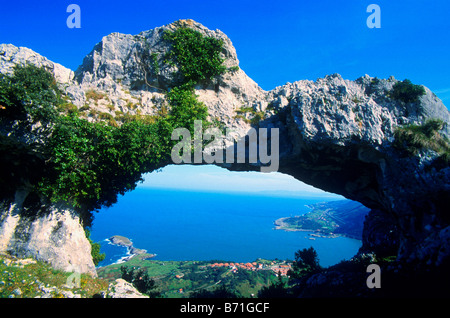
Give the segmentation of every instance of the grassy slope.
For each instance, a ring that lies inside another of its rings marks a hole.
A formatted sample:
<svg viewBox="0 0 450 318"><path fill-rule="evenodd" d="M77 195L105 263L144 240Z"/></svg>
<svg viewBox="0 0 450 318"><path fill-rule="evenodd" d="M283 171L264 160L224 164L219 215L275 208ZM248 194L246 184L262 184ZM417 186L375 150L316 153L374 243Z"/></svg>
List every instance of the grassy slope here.
<svg viewBox="0 0 450 318"><path fill-rule="evenodd" d="M198 291L204 289L211 291L223 284L229 288L234 289L240 293L243 297L250 297L253 293L255 296L261 288L277 281L277 278L273 272L268 270L251 272L253 271L240 269L237 273L233 273L230 269L225 267L215 268L208 267L215 261L169 261L149 260L145 258L149 256L144 254L134 257L125 263L106 266L98 269L99 277L111 281L120 277L120 266L127 266L147 269L150 276L155 280L158 292L161 292L162 297L174 298L185 297L189 297L190 292Z"/></svg>
<svg viewBox="0 0 450 318"><path fill-rule="evenodd" d="M18 260L5 255L0 255L0 298L6 298L10 297L19 298L33 298L43 296L45 293L53 298L64 298L63 292L71 292L75 295L79 295L82 298L90 298L99 293L107 290L108 282L102 279L92 277L86 274L81 274L80 284L80 288L70 288L66 285L69 277L72 273L56 270L48 264L41 262L32 262L27 264L22 260ZM44 288L51 291L48 294L43 291Z"/></svg>

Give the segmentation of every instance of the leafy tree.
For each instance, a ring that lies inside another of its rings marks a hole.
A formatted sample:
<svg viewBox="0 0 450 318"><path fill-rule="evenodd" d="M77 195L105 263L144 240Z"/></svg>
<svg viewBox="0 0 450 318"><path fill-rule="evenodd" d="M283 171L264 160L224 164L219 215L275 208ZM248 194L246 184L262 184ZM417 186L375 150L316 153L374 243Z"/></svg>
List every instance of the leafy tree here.
<svg viewBox="0 0 450 318"><path fill-rule="evenodd" d="M321 270L321 266L319 264L318 254L313 247L305 248L296 252L295 255L295 259L292 265L292 269L288 273L289 276L294 279L298 279L304 277L305 275L317 272Z"/></svg>
<svg viewBox="0 0 450 318"><path fill-rule="evenodd" d="M192 86L201 81L210 79L225 72L226 68L223 64L224 60L221 56L223 41L212 37L208 37L204 36L199 32L190 28L185 27L181 27L173 31L166 31L163 38L171 42L172 48L168 55L169 59L177 65L181 74L183 83Z"/></svg>
<svg viewBox="0 0 450 318"><path fill-rule="evenodd" d="M10 75L0 74L0 123L2 127L0 134L0 180L0 197L9 199L13 198L15 189L22 185L25 180L29 183L34 184L42 177L46 159L43 153L43 148L53 123L58 114L56 107L61 103L61 94L52 75L43 69L33 65L17 66L13 68L14 73Z"/></svg>
<svg viewBox="0 0 450 318"><path fill-rule="evenodd" d="M44 69L30 64L25 66L15 65L13 75L8 75L0 74L0 100L1 110L0 117L16 120L22 120L27 123L32 124L39 122L45 127L50 123L54 121L57 115L57 111L55 106L61 103L61 93L52 75Z"/></svg>
<svg viewBox="0 0 450 318"><path fill-rule="evenodd" d="M87 213L84 217L85 225L89 225L90 221L88 212L99 209L103 206L110 206L117 201L117 196L135 188L143 173L155 170L165 159L170 150L170 125L162 120L152 124L133 121L118 127L109 126L102 122L92 123L77 117L66 116L60 118L53 129L52 137L48 141L48 151L49 163L48 172L39 184L39 190L54 202L61 201L69 202L74 206Z"/></svg>
<svg viewBox="0 0 450 318"><path fill-rule="evenodd" d="M149 276L147 270L144 268L140 268L138 269L134 267L130 268L125 266L121 266L121 278L133 284L139 292L149 295L152 297L157 297L161 294L159 292L153 291L156 287L155 281Z"/></svg>
<svg viewBox="0 0 450 318"><path fill-rule="evenodd" d="M287 287L285 282L283 282L282 276L278 274L278 282L274 283L270 284L272 285L262 287L258 292L258 298L286 298L291 297L290 293Z"/></svg>

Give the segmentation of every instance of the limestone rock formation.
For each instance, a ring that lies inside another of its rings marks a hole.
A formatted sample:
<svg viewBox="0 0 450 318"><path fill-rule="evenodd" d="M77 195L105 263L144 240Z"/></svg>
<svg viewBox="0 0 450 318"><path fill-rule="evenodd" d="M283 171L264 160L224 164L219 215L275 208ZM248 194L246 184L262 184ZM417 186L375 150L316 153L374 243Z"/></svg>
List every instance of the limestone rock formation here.
<svg viewBox="0 0 450 318"><path fill-rule="evenodd" d="M108 288L107 292L105 293L104 298L148 298L150 297L144 295L137 290L132 284L122 279L116 279L115 282L111 283Z"/></svg>
<svg viewBox="0 0 450 318"><path fill-rule="evenodd" d="M314 81L302 80L287 84L265 92L240 69L236 52L230 39L219 30L213 31L192 20L182 20L134 35L114 33L104 37L85 58L79 68L73 72L51 62L28 49L5 45L0 45L0 72L10 72L13 64L29 62L38 65L43 65L51 70L67 95L89 120L99 120L98 113L107 113L113 118L122 114L155 114L167 103L165 92L177 84L176 66L164 62L170 45L162 36L163 32L181 26L190 27L204 34L223 40L224 44L222 52L228 71L209 82L195 86L197 97L208 107L210 119L236 132L238 138L244 136L251 127L278 128L280 139L279 171L321 189L338 194L362 203L375 211L366 221L365 241L376 238L385 243L370 220L380 220L379 215L386 215L396 230L395 243L400 259L440 264L450 256L450 219L447 212L450 195L450 167L436 164L439 154L432 150L422 149L417 156L407 156L394 146L394 132L397 127L409 124L419 124L430 118L440 118L446 125L440 134L449 136L450 113L445 106L428 88L417 102L406 102L392 98L389 93L398 81L394 77L379 79L366 75L354 80L346 80L336 73ZM9 211L11 207L5 206L2 211L0 236L4 246L12 246L7 237L12 237L14 218ZM261 164L226 163L221 165L231 170L259 170ZM17 247L32 246L26 237ZM49 220L54 227L59 223L54 215ZM75 234L64 230L65 235ZM366 244L369 249L377 248Z"/></svg>
<svg viewBox="0 0 450 318"><path fill-rule="evenodd" d="M93 276L97 276L91 253L91 246L85 234L78 215L69 208L62 205L42 206L35 206L27 202L27 193L23 191L18 191L14 202L10 203L2 202L0 213L0 252L6 252L20 258L31 257L38 260L50 263L54 268L70 272L83 273L89 273Z"/></svg>
<svg viewBox="0 0 450 318"><path fill-rule="evenodd" d="M22 47L17 47L11 44L0 44L0 72L3 74L11 74L13 71L13 67L17 64L22 65L28 63L44 68L53 74L56 80L60 83L66 84L71 82L74 76L74 72L71 70L57 63L51 61L28 48Z"/></svg>

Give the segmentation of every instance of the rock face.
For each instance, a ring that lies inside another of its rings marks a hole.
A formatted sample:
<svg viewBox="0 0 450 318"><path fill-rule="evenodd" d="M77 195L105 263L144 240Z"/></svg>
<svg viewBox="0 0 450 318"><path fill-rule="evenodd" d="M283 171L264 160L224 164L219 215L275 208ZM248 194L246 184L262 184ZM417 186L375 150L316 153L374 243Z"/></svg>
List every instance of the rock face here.
<svg viewBox="0 0 450 318"><path fill-rule="evenodd" d="M0 71L4 74L11 74L13 71L13 67L17 64L22 65L28 63L30 63L39 67L44 67L48 71L53 74L56 80L60 83L67 83L71 82L74 76L74 72L57 63L51 61L28 48L15 46L10 44L0 44Z"/></svg>
<svg viewBox="0 0 450 318"><path fill-rule="evenodd" d="M13 64L26 61L52 69L72 103L84 111L84 116L90 120L99 120L98 113L107 113L113 118L122 114L155 114L166 104L165 91L177 83L176 67L163 62L170 45L162 37L163 32L181 26L190 27L206 35L221 39L224 43L222 54L229 71L208 83L196 85L197 96L208 108L211 119L233 130L239 139L252 128L279 128L279 171L314 186L359 202L373 210L367 219L363 236L367 250L377 249L375 242L383 244L391 240L383 224L388 224L387 228L397 231L393 244L400 259L440 264L450 256L450 219L447 212L450 195L450 169L448 165L437 167L434 163L439 154L430 150L422 150L418 156L406 156L393 146L394 132L397 126L422 122L429 118L439 118L447 124L441 133L449 136L450 113L441 101L429 90L416 103L406 103L389 97L389 92L398 81L394 78L378 79L366 75L353 81L334 74L312 81L304 80L287 84L265 92L240 69L236 52L229 38L219 30L212 31L192 20L181 20L171 24L135 35L114 33L104 37L85 58L82 65L73 73L27 49L6 45L0 46L0 72L9 72ZM230 170L260 170L261 162L251 164L231 163L220 164ZM11 237L13 218L8 211L2 213L3 236ZM257 114L260 120L255 120Z"/></svg>
<svg viewBox="0 0 450 318"><path fill-rule="evenodd" d="M49 262L55 268L70 272L89 273L96 277L96 272L91 253L91 246L86 237L78 216L69 208L62 206L34 206L29 204L26 192L18 191L14 202L7 204L3 201L0 213L0 252L5 252L21 258L32 257L38 260ZM32 217L29 209L33 210Z"/></svg>
<svg viewBox="0 0 450 318"><path fill-rule="evenodd" d="M130 256L128 259L134 257L132 256L143 254L147 252L147 250L143 249L136 248L131 240L126 237L117 235L115 235L109 238L110 243L115 245L127 247L129 252Z"/></svg>
<svg viewBox="0 0 450 318"><path fill-rule="evenodd" d="M116 279L116 281L115 282L110 284L104 298L148 298L150 297L144 295L137 290L132 284L122 279Z"/></svg>
<svg viewBox="0 0 450 318"><path fill-rule="evenodd" d="M259 125L280 127L280 135L286 136L280 146L280 172L287 173L309 184L362 203L373 210L383 211L394 221L399 233L399 249L398 256L405 259L428 258L439 260L448 252L449 242L446 236L449 220L446 214L444 204L449 198L449 166L438 169L432 168L437 155L431 151L426 151L415 157L402 155L393 145L395 126L422 122L427 118L439 118L449 124L449 111L428 89L417 104L408 104L390 99L386 93L396 83L396 79L378 80L365 76L354 81L343 80L340 75L331 75L313 82L302 81L280 87L267 94L282 104L284 99L289 100L285 107L283 116L269 118ZM448 135L448 130L441 132ZM422 247L417 255L419 245Z"/></svg>

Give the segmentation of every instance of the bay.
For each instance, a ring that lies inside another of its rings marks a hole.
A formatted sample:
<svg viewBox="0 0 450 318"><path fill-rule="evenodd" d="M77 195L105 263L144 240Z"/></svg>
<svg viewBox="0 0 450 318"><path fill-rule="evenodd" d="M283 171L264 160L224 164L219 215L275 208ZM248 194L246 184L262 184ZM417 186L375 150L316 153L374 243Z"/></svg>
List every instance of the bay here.
<svg viewBox="0 0 450 318"><path fill-rule="evenodd" d="M135 247L144 249L158 255L153 259L178 261L189 260L220 260L238 262L252 262L258 258L271 259L294 259L295 251L312 246L316 249L321 266L330 266L355 255L361 245L361 241L345 237L311 239L307 232L290 232L274 229L274 221L281 217L300 215L310 211L306 205L327 201L322 197L308 197L242 193L197 191L166 189L139 188L122 196L113 207L103 209L96 214L91 231L91 240L101 243L101 252L105 252L108 258L99 265L104 266L118 261L126 255L126 250L111 246L106 239L114 235L122 235L131 239Z"/></svg>

